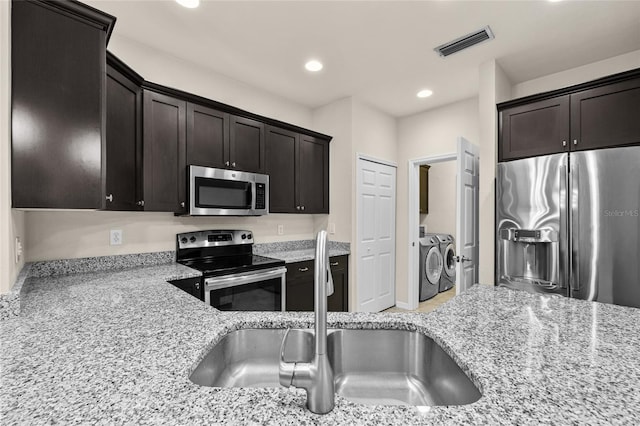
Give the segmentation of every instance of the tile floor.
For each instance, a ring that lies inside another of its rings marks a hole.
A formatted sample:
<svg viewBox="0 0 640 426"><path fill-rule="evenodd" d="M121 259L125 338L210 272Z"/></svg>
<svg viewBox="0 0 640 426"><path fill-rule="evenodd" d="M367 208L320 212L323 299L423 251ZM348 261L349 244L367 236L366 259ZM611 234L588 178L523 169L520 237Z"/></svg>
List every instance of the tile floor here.
<svg viewBox="0 0 640 426"><path fill-rule="evenodd" d="M451 299L456 295L456 290L455 285L454 287L444 292L440 293L434 297L425 301L420 303L417 309L413 311L407 311L407 310L395 307L395 306L382 312L429 312L434 310Z"/></svg>

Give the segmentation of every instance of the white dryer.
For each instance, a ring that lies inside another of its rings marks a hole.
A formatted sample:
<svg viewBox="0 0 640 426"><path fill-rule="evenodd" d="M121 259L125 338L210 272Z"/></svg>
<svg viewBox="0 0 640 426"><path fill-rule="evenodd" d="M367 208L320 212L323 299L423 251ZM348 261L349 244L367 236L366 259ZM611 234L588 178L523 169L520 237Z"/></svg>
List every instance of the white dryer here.
<svg viewBox="0 0 640 426"><path fill-rule="evenodd" d="M419 300L423 301L431 298L438 294L443 270L443 258L441 253L439 240L436 237L430 236L419 239L420 251L419 264Z"/></svg>
<svg viewBox="0 0 640 426"><path fill-rule="evenodd" d="M449 290L455 285L456 279L456 261L455 240L453 236L449 234L441 234L433 233L426 236L434 237L438 240L443 261L443 270L439 286L439 291L442 292Z"/></svg>

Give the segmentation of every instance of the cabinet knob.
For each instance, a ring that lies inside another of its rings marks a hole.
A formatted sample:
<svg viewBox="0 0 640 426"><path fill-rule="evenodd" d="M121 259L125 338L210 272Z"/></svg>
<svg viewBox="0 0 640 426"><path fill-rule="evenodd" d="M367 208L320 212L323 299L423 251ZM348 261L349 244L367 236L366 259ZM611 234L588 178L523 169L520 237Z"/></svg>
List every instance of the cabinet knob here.
<svg viewBox="0 0 640 426"><path fill-rule="evenodd" d="M183 209L185 206L185 202L181 202L180 205Z"/></svg>
<svg viewBox="0 0 640 426"><path fill-rule="evenodd" d="M228 162L227 160L225 163L225 167L226 165L228 167L230 164L229 160Z"/></svg>
<svg viewBox="0 0 640 426"><path fill-rule="evenodd" d="M200 284L201 283L197 282L195 284L195 289L198 290L200 289Z"/></svg>
<svg viewBox="0 0 640 426"><path fill-rule="evenodd" d="M563 147L566 147L567 145L567 144L566 140L563 140L562 143Z"/></svg>
<svg viewBox="0 0 640 426"><path fill-rule="evenodd" d="M305 210L305 206L301 206L301 210L304 211Z"/></svg>
<svg viewBox="0 0 640 426"><path fill-rule="evenodd" d="M232 164L232 167L236 168L234 167L236 167L236 163L234 161Z"/></svg>
<svg viewBox="0 0 640 426"><path fill-rule="evenodd" d="M113 202L113 194L108 194L110 195L106 196L106 200L110 202Z"/></svg>
<svg viewBox="0 0 640 426"><path fill-rule="evenodd" d="M576 139L575 138L573 142L574 146L578 144L578 140Z"/></svg>
<svg viewBox="0 0 640 426"><path fill-rule="evenodd" d="M301 210L301 206L296 206L297 211L298 210Z"/></svg>
<svg viewBox="0 0 640 426"><path fill-rule="evenodd" d="M299 272L306 272L310 269L307 267L303 267L305 268L299 268Z"/></svg>
<svg viewBox="0 0 640 426"><path fill-rule="evenodd" d="M144 206L144 200L141 200L136 203L138 206Z"/></svg>

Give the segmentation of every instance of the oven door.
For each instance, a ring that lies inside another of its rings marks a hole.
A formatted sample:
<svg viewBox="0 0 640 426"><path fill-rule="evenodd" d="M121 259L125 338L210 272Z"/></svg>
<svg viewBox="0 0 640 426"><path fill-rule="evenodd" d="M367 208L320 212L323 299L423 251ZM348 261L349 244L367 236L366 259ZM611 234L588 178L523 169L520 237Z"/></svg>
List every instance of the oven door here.
<svg viewBox="0 0 640 426"><path fill-rule="evenodd" d="M253 215L262 215L268 213L268 176L231 170L210 168L191 165L189 169L189 215L232 215L236 216Z"/></svg>
<svg viewBox="0 0 640 426"><path fill-rule="evenodd" d="M286 267L278 267L269 269L216 277L205 278L205 303L223 311L283 311L285 306L286 272Z"/></svg>

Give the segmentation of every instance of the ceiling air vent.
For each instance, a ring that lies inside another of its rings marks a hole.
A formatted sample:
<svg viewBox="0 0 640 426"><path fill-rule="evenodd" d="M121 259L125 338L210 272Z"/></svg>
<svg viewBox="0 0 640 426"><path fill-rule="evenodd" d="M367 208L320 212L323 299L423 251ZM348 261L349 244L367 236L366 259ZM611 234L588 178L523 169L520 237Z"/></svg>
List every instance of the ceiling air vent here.
<svg viewBox="0 0 640 426"><path fill-rule="evenodd" d="M487 26L482 29L466 35L452 41L439 46L434 49L441 57L445 57L480 43L495 38L489 26Z"/></svg>

